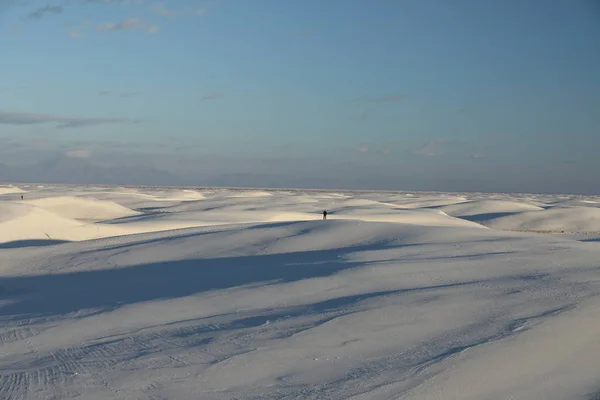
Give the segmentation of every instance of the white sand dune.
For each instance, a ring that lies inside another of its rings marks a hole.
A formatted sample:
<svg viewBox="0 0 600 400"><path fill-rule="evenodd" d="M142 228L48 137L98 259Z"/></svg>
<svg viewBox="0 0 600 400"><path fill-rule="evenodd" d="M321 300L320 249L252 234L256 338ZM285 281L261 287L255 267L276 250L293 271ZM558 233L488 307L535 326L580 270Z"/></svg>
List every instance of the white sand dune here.
<svg viewBox="0 0 600 400"><path fill-rule="evenodd" d="M201 193L194 190L171 190L151 191L148 193L143 193L130 190L123 193L129 195L146 197L146 198L163 201L178 201L201 200L206 197Z"/></svg>
<svg viewBox="0 0 600 400"><path fill-rule="evenodd" d="M342 204L346 207L369 207L383 205L380 201L368 199L360 198L351 198L347 199L342 199L340 204Z"/></svg>
<svg viewBox="0 0 600 400"><path fill-rule="evenodd" d="M476 223L448 216L444 213L433 210L401 210L398 209L385 212L376 212L370 213L363 210L349 211L339 219L355 219L370 222L387 222L409 224L424 226L442 226L463 227L482 228L482 226ZM338 218L335 213L332 218Z"/></svg>
<svg viewBox="0 0 600 400"><path fill-rule="evenodd" d="M33 205L18 203L0 203L0 243L19 241L46 240L61 241L76 241L123 234L123 230L117 227L94 225L70 219Z"/></svg>
<svg viewBox="0 0 600 400"><path fill-rule="evenodd" d="M22 189L17 187L11 186L8 186L4 187L0 187L0 195L9 194L15 194L24 193L26 192Z"/></svg>
<svg viewBox="0 0 600 400"><path fill-rule="evenodd" d="M406 200L397 200L393 202L400 207L410 209L426 208L439 207L448 205L452 205L463 202L467 202L467 198L461 196L453 197L445 197L441 198L435 197L430 197L428 196L423 198L417 199L414 196Z"/></svg>
<svg viewBox="0 0 600 400"><path fill-rule="evenodd" d="M258 191L235 191L227 197L234 198L251 198L264 197L268 197L272 196L272 193L256 190Z"/></svg>
<svg viewBox="0 0 600 400"><path fill-rule="evenodd" d="M205 198L203 193L193 190L141 190L137 191L133 189L116 187L117 188L63 187L50 187L43 190L33 191L26 196L26 200L36 200L54 197L76 197L82 199L86 199L104 201L116 203L123 207L133 210L148 208L158 208L171 206L190 201L197 201Z"/></svg>
<svg viewBox="0 0 600 400"><path fill-rule="evenodd" d="M508 214L529 211L539 211L544 209L540 207L521 202L502 200L475 200L471 201L468 201L457 204L448 205L438 208L449 215L459 217L465 217L479 215Z"/></svg>
<svg viewBox="0 0 600 400"><path fill-rule="evenodd" d="M182 201L189 200L199 200L207 198L201 193L196 191L190 190L183 190L179 193L175 194L171 198L171 200L180 199L182 199Z"/></svg>
<svg viewBox="0 0 600 400"><path fill-rule="evenodd" d="M257 399L545 399L588 399L600 390L598 361L600 326L600 243L592 236L535 234L494 229L497 223L502 229L566 226L592 228L598 207L571 207L573 198L539 197L539 204L553 204L553 208L531 211L531 196L414 194L409 200L421 207L403 208L399 194L363 193L328 196L322 192L288 190L265 196L230 197L235 191L220 190L204 191L199 199L164 190L115 188L49 187L29 189L27 202L0 200L0 399ZM488 227L457 217L510 212L508 216L484 221ZM431 209L445 197L456 202L455 208ZM129 213L131 204L149 204L143 211ZM329 221L320 220L323 209L331 210ZM116 218L91 223L100 215Z"/></svg>
<svg viewBox="0 0 600 400"><path fill-rule="evenodd" d="M25 203L34 205L43 209L62 216L68 218L87 221L97 221L115 219L139 214L139 212L126 208L114 202L81 197L76 197L63 196L59 197L51 197L32 200L26 200Z"/></svg>
<svg viewBox="0 0 600 400"><path fill-rule="evenodd" d="M570 207L568 208L553 208L541 211L525 212L513 215L501 217L486 221L486 225L495 229L516 230L544 231L559 232L600 232L600 208L580 207Z"/></svg>
<svg viewBox="0 0 600 400"><path fill-rule="evenodd" d="M107 221L140 215L141 213L121 206L113 202L72 196L63 196L59 197L45 197L27 201L0 203L0 243L19 241L51 240L56 241L81 241L108 237L169 230L208 225L195 221L149 221L143 224L129 224L97 223L97 221Z"/></svg>
<svg viewBox="0 0 600 400"><path fill-rule="evenodd" d="M449 226L483 228L481 225L461 219L451 217L438 210L424 209L420 210L412 209L406 210L397 208L392 204L363 199L336 199L332 202L328 199L313 199L306 195L297 196L279 196L273 201L266 201L258 200L252 197L244 199L227 196L218 196L199 202L190 202L163 208L164 213L118 221L129 226L135 224L140 227L140 231L144 230L143 225L162 223L166 226L190 227L234 223L246 223L296 221L305 221L321 219L322 210L329 208L329 214L328 219L339 219L358 220L368 222L389 222L429 226Z"/></svg>
<svg viewBox="0 0 600 400"><path fill-rule="evenodd" d="M585 207L600 208L600 199L591 199L573 198L567 200L557 201L553 201L549 202L549 206L563 207Z"/></svg>

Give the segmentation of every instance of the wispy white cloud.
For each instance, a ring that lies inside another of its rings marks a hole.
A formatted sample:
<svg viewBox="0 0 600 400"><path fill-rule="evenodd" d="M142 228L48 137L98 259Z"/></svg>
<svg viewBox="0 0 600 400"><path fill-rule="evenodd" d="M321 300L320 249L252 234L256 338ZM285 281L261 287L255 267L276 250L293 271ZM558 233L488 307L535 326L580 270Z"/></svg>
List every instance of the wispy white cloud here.
<svg viewBox="0 0 600 400"><path fill-rule="evenodd" d="M413 152L413 154L424 157L433 157L438 155L438 152L441 146L442 146L449 142L445 139L438 139L429 142Z"/></svg>
<svg viewBox="0 0 600 400"><path fill-rule="evenodd" d="M494 150L494 145L487 143L469 143L465 144L466 148L470 155L469 157L474 160L478 160L487 158Z"/></svg>
<svg viewBox="0 0 600 400"><path fill-rule="evenodd" d="M39 8L27 14L27 18L32 19L40 19L49 14L60 14L64 11L63 7L59 6L50 5L46 5L44 6Z"/></svg>
<svg viewBox="0 0 600 400"><path fill-rule="evenodd" d="M77 39L84 38L85 36L84 31L90 28L90 21L83 21L85 22L74 24L76 23L66 23L68 22L62 23L63 27L67 29L67 35L72 38Z"/></svg>
<svg viewBox="0 0 600 400"><path fill-rule="evenodd" d="M74 150L69 150L64 153L65 156L71 158L79 158L81 159L90 158L91 154L91 151L86 149L72 149Z"/></svg>
<svg viewBox="0 0 600 400"><path fill-rule="evenodd" d="M153 12L159 15L167 17L172 17L176 16L177 12L175 10L163 8L165 7L161 5L155 5L152 9Z"/></svg>
<svg viewBox="0 0 600 400"><path fill-rule="evenodd" d="M140 122L121 118L98 118L76 117L69 117L45 114L24 113L0 111L0 124L9 125L23 125L46 124L54 124L58 128L63 129L68 128L85 127L109 124L123 124Z"/></svg>
<svg viewBox="0 0 600 400"><path fill-rule="evenodd" d="M194 7L179 9L169 9L161 5L155 5L152 9L153 13L163 16L172 18L178 16L184 15L199 16L204 16L206 13L206 9L203 7Z"/></svg>
<svg viewBox="0 0 600 400"><path fill-rule="evenodd" d="M130 18L121 22L115 23L105 23L97 26L96 31L141 31L147 34L154 34L158 32L160 28L158 25L152 24L145 21L140 18Z"/></svg>
<svg viewBox="0 0 600 400"><path fill-rule="evenodd" d="M382 154L386 155L391 153L391 147L375 148L366 145L362 145L355 150L358 152L364 154L368 153L371 154Z"/></svg>
<svg viewBox="0 0 600 400"><path fill-rule="evenodd" d="M69 31L68 34L69 37L76 39L84 38L85 36L85 34L75 31Z"/></svg>
<svg viewBox="0 0 600 400"><path fill-rule="evenodd" d="M220 98L225 97L225 94L219 93L213 93L209 95L203 97L202 100L215 100Z"/></svg>
<svg viewBox="0 0 600 400"><path fill-rule="evenodd" d="M489 145L481 144L458 140L451 140L440 138L426 143L422 146L412 152L412 154L423 157L435 157L443 154L461 158L467 158L477 160L487 158L486 151L490 147Z"/></svg>

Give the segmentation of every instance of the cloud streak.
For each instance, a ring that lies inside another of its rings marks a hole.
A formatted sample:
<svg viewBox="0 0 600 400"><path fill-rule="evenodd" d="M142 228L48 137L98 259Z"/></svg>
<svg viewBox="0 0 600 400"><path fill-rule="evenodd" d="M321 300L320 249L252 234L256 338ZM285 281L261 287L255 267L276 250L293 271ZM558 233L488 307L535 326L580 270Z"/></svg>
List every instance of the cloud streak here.
<svg viewBox="0 0 600 400"><path fill-rule="evenodd" d="M84 31L88 29L90 26L90 22L88 21L84 21L83 23L77 24L67 23L63 23L63 27L67 29L68 30L67 35L72 38L76 39L80 39L85 37L85 35Z"/></svg>
<svg viewBox="0 0 600 400"><path fill-rule="evenodd" d="M158 32L160 28L158 25L151 24L145 21L140 18L130 18L121 22L115 23L105 23L97 26L96 30L100 32L111 31L141 31L147 34L154 34Z"/></svg>
<svg viewBox="0 0 600 400"><path fill-rule="evenodd" d="M69 158L73 158L84 159L88 158L91 156L91 152L89 150L83 149L75 149L73 150L69 150L64 153L65 156Z"/></svg>
<svg viewBox="0 0 600 400"><path fill-rule="evenodd" d="M449 142L445 139L438 139L429 142L424 145L420 148L414 151L413 150L413 154L423 157L433 157L438 155L439 148Z"/></svg>
<svg viewBox="0 0 600 400"><path fill-rule="evenodd" d="M426 143L421 147L411 152L412 154L423 157L436 157L442 155L451 155L455 157L466 158L474 160L479 160L487 158L486 153L481 151L489 147L488 145L480 145L458 140L450 140L441 138Z"/></svg>
<svg viewBox="0 0 600 400"><path fill-rule="evenodd" d="M213 93L209 95L203 97L202 100L215 100L220 98L225 97L225 95L221 93Z"/></svg>
<svg viewBox="0 0 600 400"><path fill-rule="evenodd" d="M57 129L77 128L109 124L124 124L137 122L128 119L118 118L96 118L74 117L67 117L54 115L11 112L0 111L0 124L9 125L31 125L54 124Z"/></svg>
<svg viewBox="0 0 600 400"><path fill-rule="evenodd" d="M49 14L60 14L64 11L63 7L59 6L46 5L46 6L37 9L27 14L27 18L32 19L40 19Z"/></svg>
<svg viewBox="0 0 600 400"><path fill-rule="evenodd" d="M155 14L171 18L182 15L203 16L205 15L206 11L203 7L194 7L182 9L168 9L161 5L157 5L152 8L152 10Z"/></svg>

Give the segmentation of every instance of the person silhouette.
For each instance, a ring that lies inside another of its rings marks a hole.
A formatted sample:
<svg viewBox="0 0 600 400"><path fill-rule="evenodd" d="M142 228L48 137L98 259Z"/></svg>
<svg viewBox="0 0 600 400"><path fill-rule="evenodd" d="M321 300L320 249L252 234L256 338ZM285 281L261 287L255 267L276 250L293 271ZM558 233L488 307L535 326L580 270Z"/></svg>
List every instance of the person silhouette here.
<svg viewBox="0 0 600 400"><path fill-rule="evenodd" d="M327 218L327 214L328 214L326 210L324 211L323 212L323 220L326 220Z"/></svg>

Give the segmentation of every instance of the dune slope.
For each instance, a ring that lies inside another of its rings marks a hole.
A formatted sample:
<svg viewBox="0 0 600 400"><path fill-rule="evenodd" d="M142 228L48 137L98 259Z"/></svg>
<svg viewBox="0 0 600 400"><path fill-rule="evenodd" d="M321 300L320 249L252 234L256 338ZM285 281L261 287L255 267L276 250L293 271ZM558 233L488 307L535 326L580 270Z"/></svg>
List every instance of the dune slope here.
<svg viewBox="0 0 600 400"><path fill-rule="evenodd" d="M562 208L558 207L542 211L538 211L526 212L492 219L486 222L487 226L497 229L514 230L539 231L560 232L600 232L600 208L584 207L574 207Z"/></svg>
<svg viewBox="0 0 600 400"><path fill-rule="evenodd" d="M4 187L0 187L0 195L11 194L15 194L24 193L26 192L22 189L17 187L11 186L6 186Z"/></svg>
<svg viewBox="0 0 600 400"><path fill-rule="evenodd" d="M446 214L459 217L467 217L480 216L480 219L500 214L508 214L529 211L540 211L544 209L540 207L522 202L502 200L476 200L440 207L440 210L444 211Z"/></svg>
<svg viewBox="0 0 600 400"><path fill-rule="evenodd" d="M43 209L62 216L68 218L87 221L99 221L125 217L140 214L140 213L122 206L112 201L98 200L91 198L77 197L62 196L56 197L43 198L27 201L25 203L34 205Z"/></svg>

